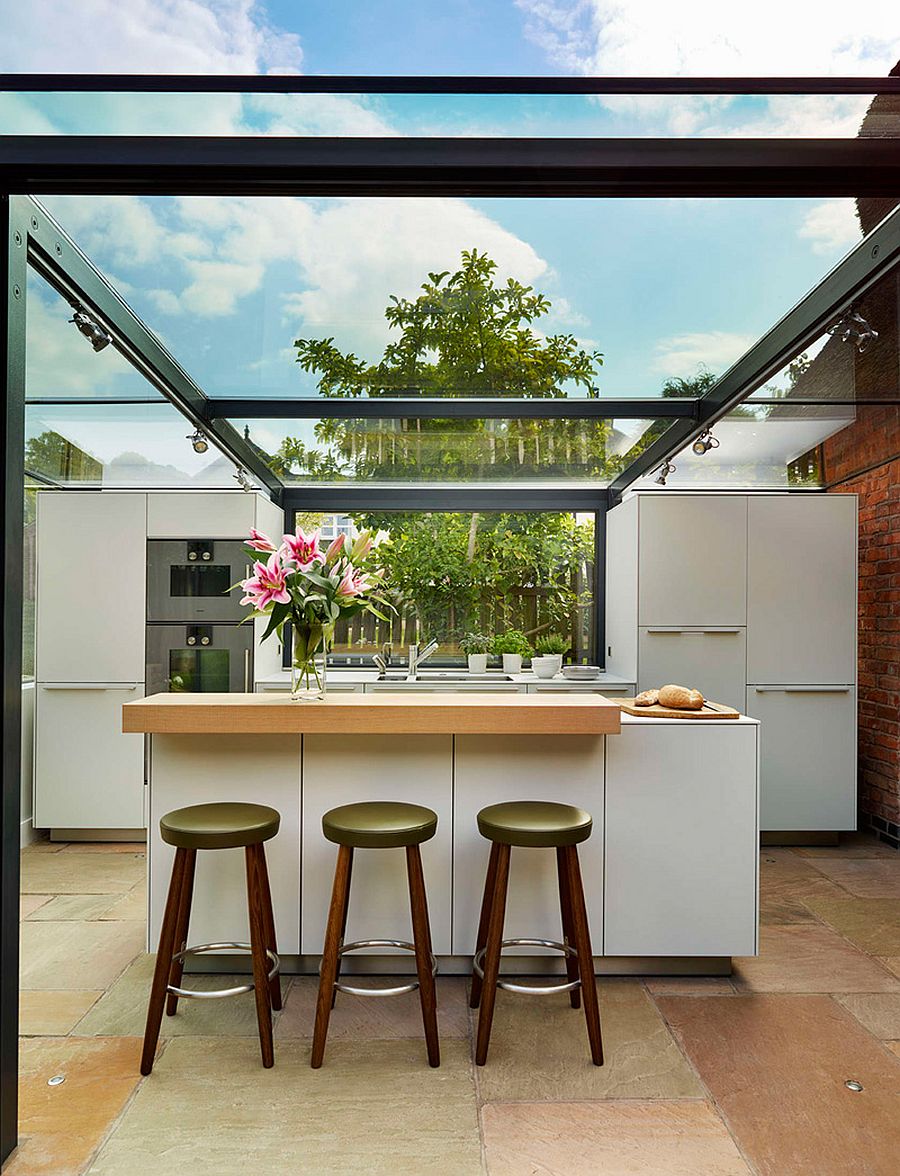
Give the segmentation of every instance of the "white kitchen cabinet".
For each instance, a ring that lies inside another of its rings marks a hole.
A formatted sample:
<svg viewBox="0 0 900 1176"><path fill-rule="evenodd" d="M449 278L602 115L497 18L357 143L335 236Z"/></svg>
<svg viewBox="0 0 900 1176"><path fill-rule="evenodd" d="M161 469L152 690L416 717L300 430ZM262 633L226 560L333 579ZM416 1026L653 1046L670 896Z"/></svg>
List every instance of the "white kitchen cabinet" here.
<svg viewBox="0 0 900 1176"><path fill-rule="evenodd" d="M149 950L156 950L174 856L174 848L161 840L158 821L167 812L189 803L252 802L274 807L281 815L279 834L264 844L270 880L279 954L299 955L300 903L300 736L213 735L209 736L152 736L150 750L152 779L149 832ZM190 943L249 942L244 849L238 848L198 853L189 934Z"/></svg>
<svg viewBox="0 0 900 1176"><path fill-rule="evenodd" d="M857 501L854 495L806 495L755 497L749 499L748 554L748 683L852 684L856 678L857 518Z"/></svg>
<svg viewBox="0 0 900 1176"><path fill-rule="evenodd" d="M436 837L422 844L421 849L434 953L450 953L453 869L452 860L452 735L372 736L374 735L307 735L303 737L302 834L302 915L301 950L304 954L321 955L338 847L323 836L321 820L325 812L334 807L371 800L401 801L427 806L438 814ZM412 935L405 851L401 849L358 849L354 854L346 941L375 938L411 941Z"/></svg>
<svg viewBox="0 0 900 1176"><path fill-rule="evenodd" d="M289 693L291 688L290 681L286 680L282 682L274 682L268 681L256 682L254 690L258 693ZM364 683L353 683L333 682L329 679L327 683L327 691L329 695L335 693L364 693Z"/></svg>
<svg viewBox="0 0 900 1176"><path fill-rule="evenodd" d="M639 690L652 689L668 683L677 683L698 689L709 699L743 711L746 680L746 630L740 627L716 629L669 628L654 627L639 629Z"/></svg>
<svg viewBox="0 0 900 1176"><path fill-rule="evenodd" d="M249 534L249 528L257 526L257 502L262 495L237 491L189 491L165 493L154 492L149 495L147 518L147 538L191 539L195 538L212 539L240 538ZM265 521L269 526L276 520L272 512L267 512Z"/></svg>
<svg viewBox="0 0 900 1176"><path fill-rule="evenodd" d="M746 622L747 529L747 496L651 494L639 498L639 626L743 626Z"/></svg>
<svg viewBox="0 0 900 1176"><path fill-rule="evenodd" d="M54 492L44 491L37 496L36 673L37 682L70 683L133 683L144 680L145 575L147 494L74 491Z"/></svg>
<svg viewBox="0 0 900 1176"><path fill-rule="evenodd" d="M590 687L566 685L545 682L543 683L528 684L527 693L537 693L556 694L561 693L598 694L608 698L633 697L635 693L634 684L604 685L600 684Z"/></svg>
<svg viewBox="0 0 900 1176"><path fill-rule="evenodd" d="M606 739L605 877L604 956L730 956L752 955L756 953L757 825L757 724L749 720L692 722L624 719L621 734Z"/></svg>
<svg viewBox="0 0 900 1176"><path fill-rule="evenodd" d="M127 684L67 683L37 683L35 706L34 823L37 828L74 829L141 829L144 824L144 737L122 732L122 705L144 696L143 683Z"/></svg>
<svg viewBox="0 0 900 1176"><path fill-rule="evenodd" d="M383 693L458 693L461 689L468 693L525 693L527 688L524 684L509 683L487 683L433 682L419 682L412 684L401 682L374 682L366 684L366 692Z"/></svg>
<svg viewBox="0 0 900 1176"><path fill-rule="evenodd" d="M477 833L477 813L484 805L519 800L545 800L575 805L591 813L593 820L592 836L578 847L593 948L596 956L602 954L603 858L604 738L592 736L533 736L457 735L455 739L454 869L453 954L470 954L474 951L490 843ZM556 857L554 849L512 848L504 937L544 938L562 940ZM533 949L519 948L515 954L533 954Z"/></svg>
<svg viewBox="0 0 900 1176"><path fill-rule="evenodd" d="M821 830L852 830L856 828L856 690L849 686L775 685L748 685L745 712L761 721L761 829L768 831Z"/></svg>

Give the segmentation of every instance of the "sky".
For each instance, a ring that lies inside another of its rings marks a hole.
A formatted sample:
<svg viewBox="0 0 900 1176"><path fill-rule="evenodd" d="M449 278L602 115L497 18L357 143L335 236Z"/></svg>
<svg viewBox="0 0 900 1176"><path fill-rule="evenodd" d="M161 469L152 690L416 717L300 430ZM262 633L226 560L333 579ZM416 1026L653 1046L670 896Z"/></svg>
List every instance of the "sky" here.
<svg viewBox="0 0 900 1176"><path fill-rule="evenodd" d="M382 314L390 294L413 296L429 270L455 268L463 248L487 249L506 275L535 285L553 304L542 331L570 333L605 356L599 384L607 396L653 396L669 377L726 369L860 238L852 200L423 200L167 199L55 197L45 203L209 395L298 397L316 391L293 362L294 338L333 336L338 347L375 360L390 337ZM900 58L900 6L893 0L863 0L852 6L828 0L815 6L772 0L737 7L704 0L478 0L430 2L339 0L127 0L34 0L5 14L0 72L608 74L816 74L884 75ZM73 133L585 135L855 135L867 98L571 98L249 97L229 96L0 96L0 132ZM66 307L35 290L32 329L56 340L29 370L30 395L119 395L135 387L133 375L112 363L86 371L83 344L65 323Z"/></svg>

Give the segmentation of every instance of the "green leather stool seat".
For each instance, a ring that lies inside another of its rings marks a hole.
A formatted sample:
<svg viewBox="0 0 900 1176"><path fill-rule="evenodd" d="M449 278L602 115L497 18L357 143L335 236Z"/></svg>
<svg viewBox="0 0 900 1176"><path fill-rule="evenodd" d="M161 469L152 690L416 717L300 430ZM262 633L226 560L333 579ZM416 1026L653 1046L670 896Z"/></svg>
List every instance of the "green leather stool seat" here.
<svg viewBox="0 0 900 1176"><path fill-rule="evenodd" d="M280 823L280 813L271 807L250 803L223 802L189 806L166 813L160 820L160 831L163 841L178 848L200 850L245 847L267 841L277 834Z"/></svg>
<svg viewBox="0 0 900 1176"><path fill-rule="evenodd" d="M512 846L545 848L571 846L584 841L591 835L592 823L591 815L576 807L561 803L538 801L515 801L493 805L480 810L477 818L479 833L490 841Z"/></svg>
<svg viewBox="0 0 900 1176"><path fill-rule="evenodd" d="M374 801L341 806L325 813L322 819L323 833L327 839L337 844L355 848L395 848L422 844L434 836L437 828L437 814L426 807L410 803Z"/></svg>

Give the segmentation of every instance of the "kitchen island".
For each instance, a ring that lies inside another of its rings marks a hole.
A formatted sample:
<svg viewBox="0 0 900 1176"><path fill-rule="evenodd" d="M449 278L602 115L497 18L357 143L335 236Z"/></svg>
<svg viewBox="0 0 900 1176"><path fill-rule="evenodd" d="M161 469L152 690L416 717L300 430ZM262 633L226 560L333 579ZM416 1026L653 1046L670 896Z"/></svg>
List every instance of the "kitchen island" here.
<svg viewBox="0 0 900 1176"><path fill-rule="evenodd" d="M554 799L582 806L594 815L593 837L580 848L597 972L724 972L732 956L755 954L757 941L758 722L748 719L701 721L652 719L621 714L616 703L595 694L402 693L335 694L322 703L294 703L279 694L157 695L123 706L123 730L148 735L149 944L156 945L173 852L158 836L159 818L173 807L222 800L249 800L271 805L282 814L281 831L267 848L283 970L314 973L323 939L336 848L321 835L321 816L329 808L370 798L427 804L439 814L438 833L422 849L435 951L445 972L469 970L489 845L478 835L475 816L484 805L511 799ZM404 855L385 852L357 854L347 938L409 938ZM247 940L242 853L231 849L199 858L190 938L193 942ZM523 848L513 854L505 935L559 938L555 855ZM405 956L347 958L348 967L373 971L410 970ZM522 955L507 966L525 971L556 969L559 962ZM233 968L237 960L203 957L204 965Z"/></svg>

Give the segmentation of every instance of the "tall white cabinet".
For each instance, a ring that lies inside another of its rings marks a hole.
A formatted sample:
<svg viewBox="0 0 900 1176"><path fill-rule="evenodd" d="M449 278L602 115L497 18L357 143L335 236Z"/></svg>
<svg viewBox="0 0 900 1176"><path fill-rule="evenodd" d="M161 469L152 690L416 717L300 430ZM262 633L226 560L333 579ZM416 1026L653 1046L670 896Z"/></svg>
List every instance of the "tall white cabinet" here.
<svg viewBox="0 0 900 1176"><path fill-rule="evenodd" d="M636 493L608 515L607 584L607 671L636 679L640 690L677 680L761 720L761 829L768 832L829 831L856 828L856 722L857 504L855 496L814 494L682 494Z"/></svg>

